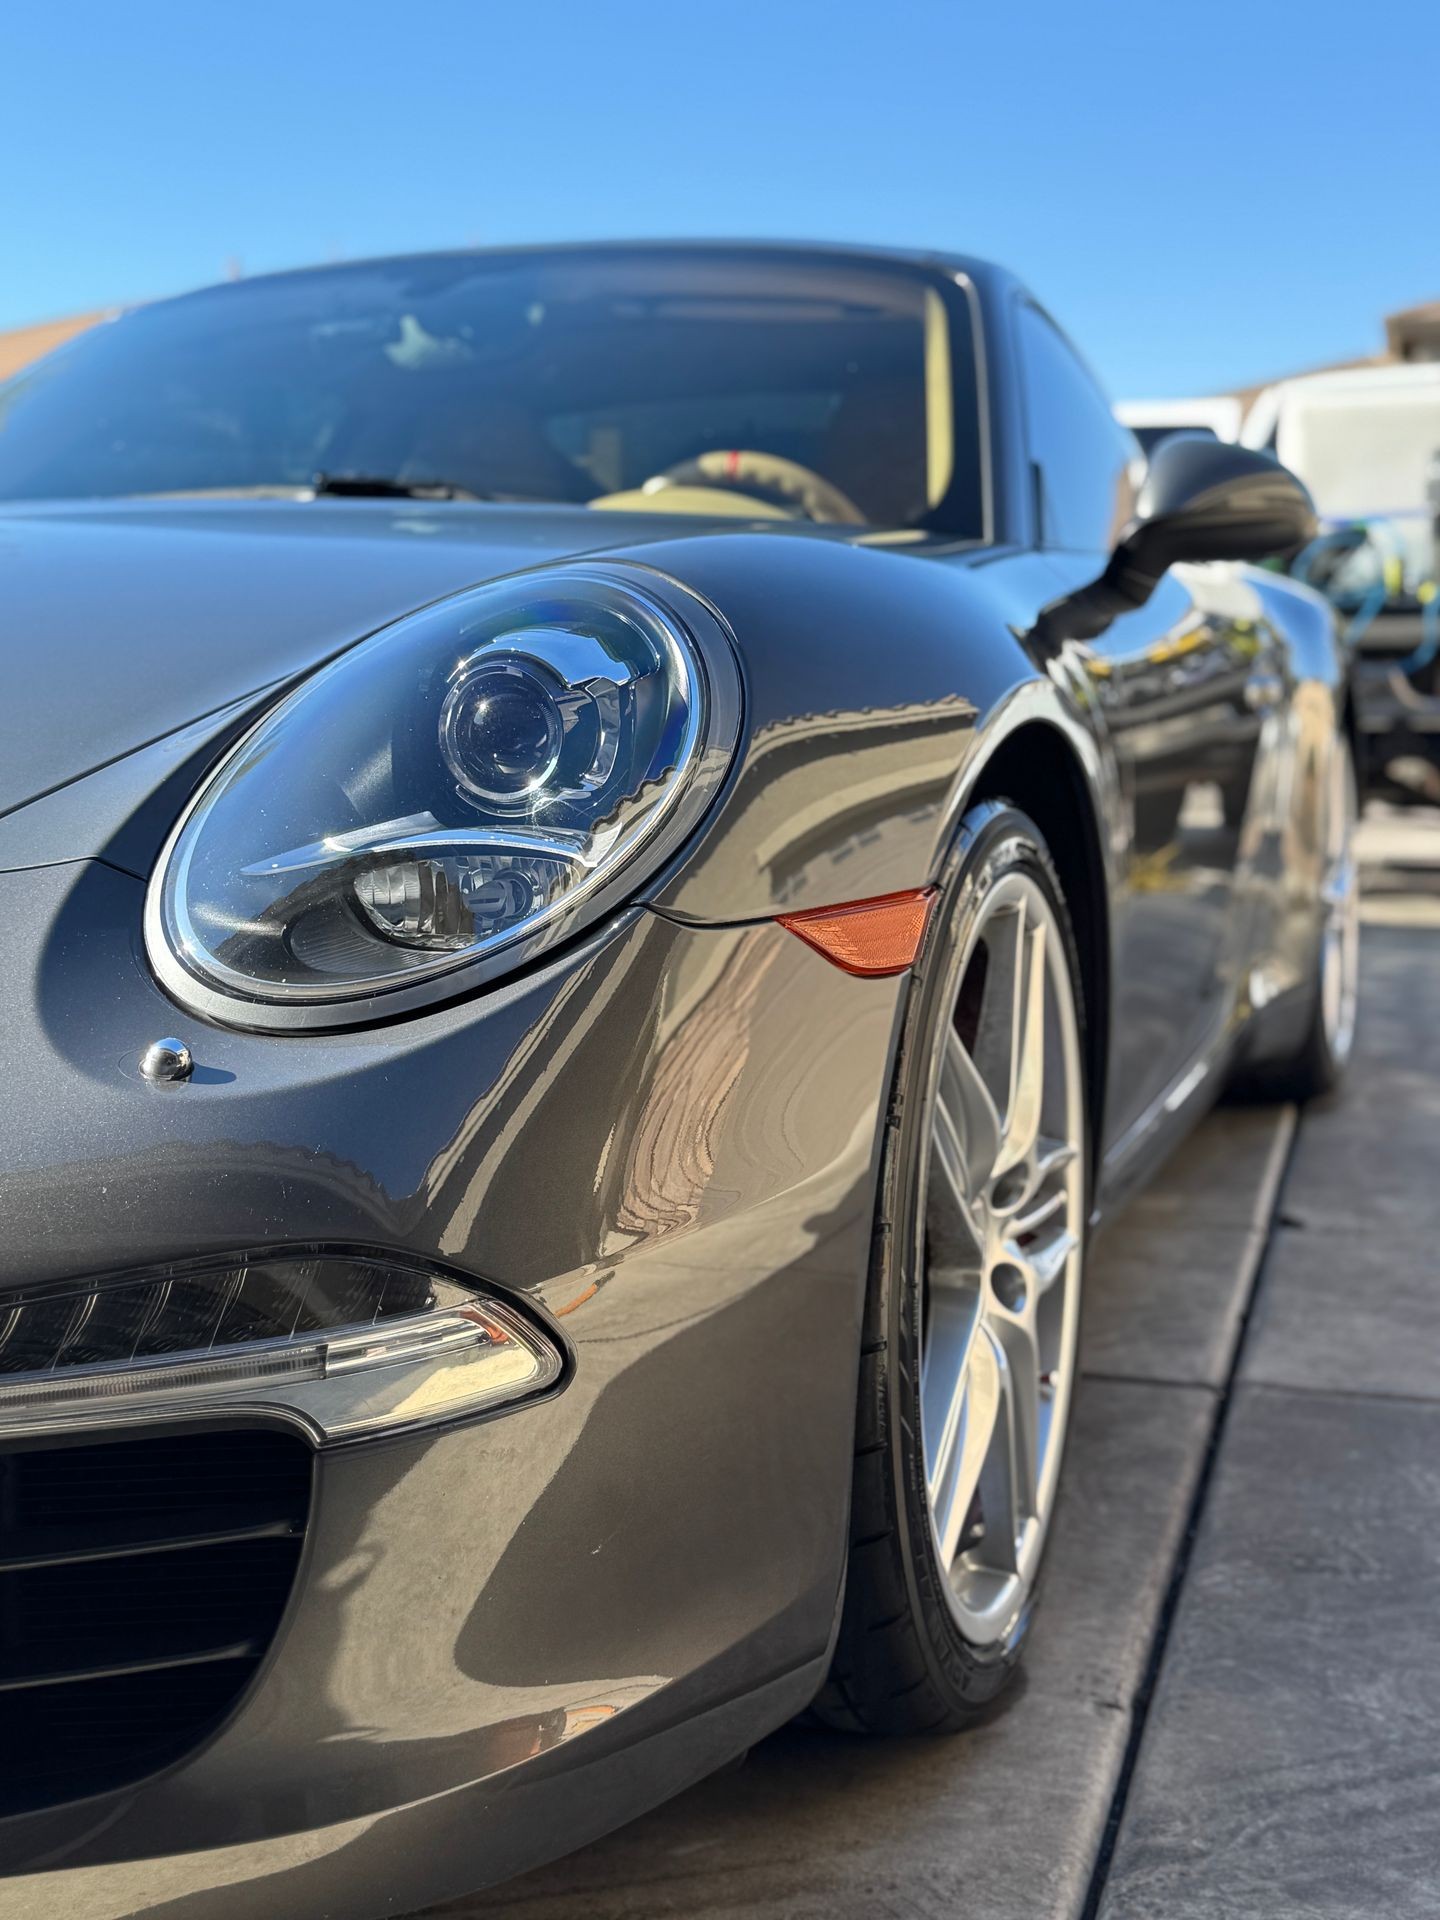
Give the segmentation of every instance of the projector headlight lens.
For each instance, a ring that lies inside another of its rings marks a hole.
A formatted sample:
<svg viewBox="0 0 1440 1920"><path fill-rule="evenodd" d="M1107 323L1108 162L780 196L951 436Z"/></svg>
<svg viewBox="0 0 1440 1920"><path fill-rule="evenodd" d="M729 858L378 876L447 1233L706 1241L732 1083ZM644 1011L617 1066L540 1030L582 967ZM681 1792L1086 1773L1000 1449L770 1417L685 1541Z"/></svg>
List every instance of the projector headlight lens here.
<svg viewBox="0 0 1440 1920"><path fill-rule="evenodd" d="M262 1009L326 1009L305 1024L353 1023L431 996L461 967L483 979L543 949L638 885L688 830L724 775L739 702L730 658L704 660L687 626L639 585L600 570L566 568L483 586L397 622L316 674L266 716L217 768L172 838L147 905L147 939L154 968L178 999L241 1024L275 1024ZM717 670L728 720L715 725Z"/></svg>
<svg viewBox="0 0 1440 1920"><path fill-rule="evenodd" d="M441 710L441 750L461 792L501 808L524 808L546 785L558 768L565 742L565 724L554 690L546 685L540 662L523 657L495 657L482 648L455 670Z"/></svg>

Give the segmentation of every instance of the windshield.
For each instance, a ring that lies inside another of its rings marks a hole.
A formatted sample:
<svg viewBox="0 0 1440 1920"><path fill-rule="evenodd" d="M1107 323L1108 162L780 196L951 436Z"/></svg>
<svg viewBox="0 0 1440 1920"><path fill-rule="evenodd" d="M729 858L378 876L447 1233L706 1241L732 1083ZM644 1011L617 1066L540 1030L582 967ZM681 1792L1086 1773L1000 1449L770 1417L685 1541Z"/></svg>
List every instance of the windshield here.
<svg viewBox="0 0 1440 1920"><path fill-rule="evenodd" d="M0 499L57 498L309 488L315 480L443 487L485 498L791 515L894 527L933 524L972 538L981 536L980 450L967 304L957 290L895 268L788 255L670 249L561 254L442 256L328 269L227 286L136 311L94 330L0 389Z"/></svg>

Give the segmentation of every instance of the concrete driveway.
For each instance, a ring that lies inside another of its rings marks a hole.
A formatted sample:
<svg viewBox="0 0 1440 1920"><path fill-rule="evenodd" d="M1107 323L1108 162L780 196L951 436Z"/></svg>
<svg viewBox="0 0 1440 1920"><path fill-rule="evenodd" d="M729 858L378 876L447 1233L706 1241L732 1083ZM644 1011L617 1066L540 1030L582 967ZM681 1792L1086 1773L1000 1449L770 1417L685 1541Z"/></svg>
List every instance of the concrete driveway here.
<svg viewBox="0 0 1440 1920"><path fill-rule="evenodd" d="M1234 1108L1213 1115L1172 1168L1100 1242L1090 1277L1082 1391L1047 1574L1047 1599L1020 1686L989 1722L959 1739L869 1743L790 1727L753 1751L744 1765L569 1859L437 1914L540 1920L756 1917L1168 1920L1440 1914L1440 887L1440 826L1417 816L1368 823L1372 884L1364 951L1365 1002L1360 1051L1343 1097L1305 1110Z"/></svg>

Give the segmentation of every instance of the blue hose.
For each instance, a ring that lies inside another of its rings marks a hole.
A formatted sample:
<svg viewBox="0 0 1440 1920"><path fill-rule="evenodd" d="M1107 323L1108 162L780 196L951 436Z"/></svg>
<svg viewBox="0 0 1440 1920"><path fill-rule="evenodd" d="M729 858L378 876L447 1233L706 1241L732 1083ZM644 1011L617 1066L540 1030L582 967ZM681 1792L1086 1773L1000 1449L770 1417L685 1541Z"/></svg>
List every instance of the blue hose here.
<svg viewBox="0 0 1440 1920"><path fill-rule="evenodd" d="M1327 593L1338 614L1349 614L1344 638L1349 646L1355 649L1389 598L1383 573L1355 598ZM1393 665L1407 677L1424 670L1440 655L1440 595L1432 584L1429 598L1422 598L1421 644ZM1353 543L1358 528L1363 532L1365 523L1351 522L1316 536L1302 551L1292 565L1291 576L1310 586L1315 563L1334 548Z"/></svg>

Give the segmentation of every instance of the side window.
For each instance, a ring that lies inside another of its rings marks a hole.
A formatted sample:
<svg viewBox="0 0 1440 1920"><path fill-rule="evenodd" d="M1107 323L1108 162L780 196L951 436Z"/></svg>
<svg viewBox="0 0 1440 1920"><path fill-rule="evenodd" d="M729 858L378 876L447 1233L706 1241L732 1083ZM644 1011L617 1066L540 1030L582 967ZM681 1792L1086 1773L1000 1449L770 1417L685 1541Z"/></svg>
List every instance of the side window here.
<svg viewBox="0 0 1440 1920"><path fill-rule="evenodd" d="M1134 505L1130 472L1139 452L1133 437L1113 416L1099 388L1058 329L1040 309L1027 301L1018 310L1019 344L1031 457L1036 470L1042 545L1086 551L1107 551Z"/></svg>

